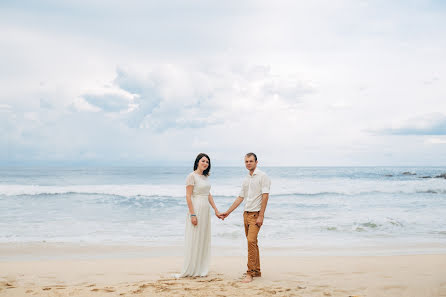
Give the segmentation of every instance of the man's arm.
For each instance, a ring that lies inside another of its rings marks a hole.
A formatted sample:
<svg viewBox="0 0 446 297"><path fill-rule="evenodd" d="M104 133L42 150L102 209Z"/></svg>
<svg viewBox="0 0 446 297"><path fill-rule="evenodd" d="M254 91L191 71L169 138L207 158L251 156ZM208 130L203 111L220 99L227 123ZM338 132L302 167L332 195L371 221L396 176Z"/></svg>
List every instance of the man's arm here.
<svg viewBox="0 0 446 297"><path fill-rule="evenodd" d="M227 211L221 214L223 217L224 218L225 218L234 210L241 204L244 198L239 196L240 197L237 197L233 204L230 207Z"/></svg>
<svg viewBox="0 0 446 297"><path fill-rule="evenodd" d="M256 225L259 227L261 227L263 225L264 215L266 208L269 196L269 193L265 193L263 194L262 195L262 199L261 208L259 212L259 215L256 221Z"/></svg>
<svg viewBox="0 0 446 297"><path fill-rule="evenodd" d="M264 215L269 197L270 188L271 182L268 176L267 175L263 175L261 180L262 196L261 208L259 212L259 215L256 221L256 225L259 227L263 226Z"/></svg>

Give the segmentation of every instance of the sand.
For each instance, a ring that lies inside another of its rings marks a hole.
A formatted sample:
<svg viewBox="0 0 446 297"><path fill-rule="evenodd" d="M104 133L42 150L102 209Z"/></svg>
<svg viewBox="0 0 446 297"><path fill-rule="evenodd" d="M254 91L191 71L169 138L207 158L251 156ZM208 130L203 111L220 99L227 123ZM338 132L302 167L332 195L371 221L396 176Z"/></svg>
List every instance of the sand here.
<svg viewBox="0 0 446 297"><path fill-rule="evenodd" d="M175 279L171 275L180 272L183 259L179 256L170 256L179 248L117 247L102 247L49 246L45 249L40 246L4 246L0 247L0 296L191 296L359 296L363 297L394 296L434 297L439 296L446 296L446 254L415 255L371 256L289 256L279 253L275 256L269 255L262 257L262 278L256 278L252 283L246 284L240 282L245 270L246 260L245 256L218 256L218 249L214 251L209 275L206 277Z"/></svg>

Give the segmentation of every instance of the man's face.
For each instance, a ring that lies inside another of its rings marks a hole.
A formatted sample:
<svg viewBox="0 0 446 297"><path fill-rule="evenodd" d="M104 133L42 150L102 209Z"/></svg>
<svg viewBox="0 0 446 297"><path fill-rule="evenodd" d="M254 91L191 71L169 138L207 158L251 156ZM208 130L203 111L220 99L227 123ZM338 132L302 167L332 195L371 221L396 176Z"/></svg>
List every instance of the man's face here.
<svg viewBox="0 0 446 297"><path fill-rule="evenodd" d="M256 161L254 156L246 156L245 159L245 165L247 169L251 171L255 170L255 169L257 165L257 161Z"/></svg>

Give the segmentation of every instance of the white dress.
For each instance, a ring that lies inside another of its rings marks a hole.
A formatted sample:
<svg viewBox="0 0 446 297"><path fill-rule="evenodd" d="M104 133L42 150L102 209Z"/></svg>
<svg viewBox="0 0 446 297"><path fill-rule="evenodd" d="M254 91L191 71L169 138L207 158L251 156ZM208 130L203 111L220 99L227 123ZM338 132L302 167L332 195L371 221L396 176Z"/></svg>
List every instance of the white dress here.
<svg viewBox="0 0 446 297"><path fill-rule="evenodd" d="M191 198L194 210L197 218L198 223L195 227L191 222L190 213L187 214L185 232L185 246L184 263L182 273L176 277L197 276L207 276L210 262L211 223L210 206L209 207L208 197L211 186L206 176L200 175L192 171L186 178L186 185L192 185L194 186Z"/></svg>

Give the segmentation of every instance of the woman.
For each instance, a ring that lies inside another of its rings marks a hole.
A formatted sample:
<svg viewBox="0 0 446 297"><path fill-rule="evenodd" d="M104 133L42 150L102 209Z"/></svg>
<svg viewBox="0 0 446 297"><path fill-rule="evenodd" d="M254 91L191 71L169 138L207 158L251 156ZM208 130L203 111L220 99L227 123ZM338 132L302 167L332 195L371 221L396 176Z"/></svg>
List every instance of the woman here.
<svg viewBox="0 0 446 297"><path fill-rule="evenodd" d="M211 186L208 180L211 165L209 156L201 152L196 158L194 165L194 171L189 174L186 179L186 198L189 211L186 221L185 240L185 257L182 272L176 277L197 276L207 276L210 260L210 251L211 221L209 203L214 210L218 218L220 214L213 200L210 190Z"/></svg>

